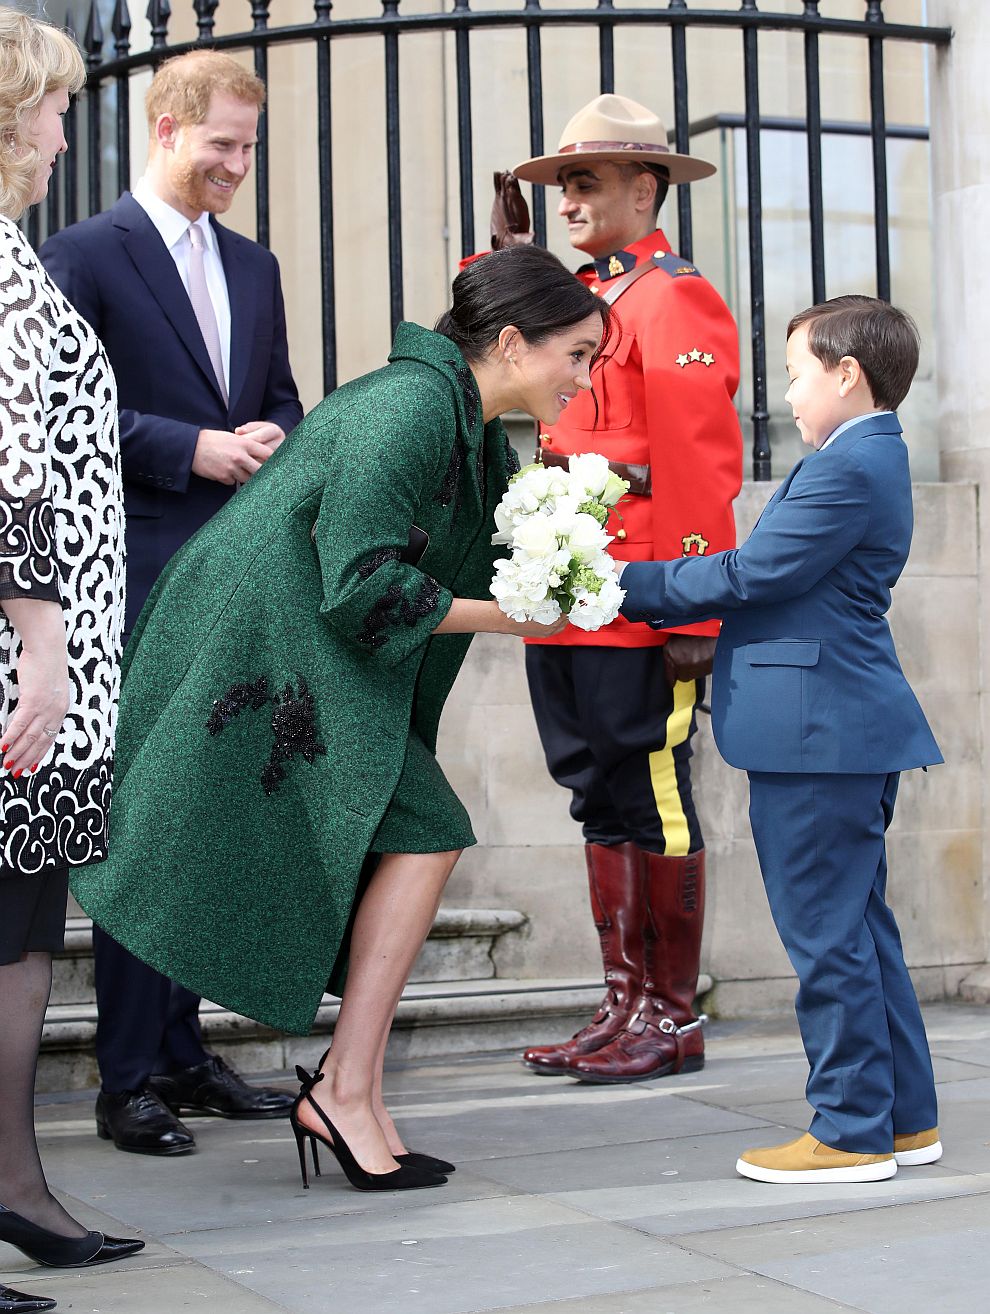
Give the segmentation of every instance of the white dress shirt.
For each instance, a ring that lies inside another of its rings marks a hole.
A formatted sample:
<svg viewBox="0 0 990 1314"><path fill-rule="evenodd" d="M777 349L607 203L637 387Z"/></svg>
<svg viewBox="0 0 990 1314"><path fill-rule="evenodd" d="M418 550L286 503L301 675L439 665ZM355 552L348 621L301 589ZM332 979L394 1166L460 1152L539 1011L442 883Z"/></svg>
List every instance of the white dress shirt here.
<svg viewBox="0 0 990 1314"><path fill-rule="evenodd" d="M893 412L885 409L880 411L870 412L853 418L844 422L833 431L818 450L823 451L828 446L841 434L853 425L868 417L893 414Z"/></svg>
<svg viewBox="0 0 990 1314"><path fill-rule="evenodd" d="M133 189L133 197L145 211L161 236L176 266L187 294L189 290L189 257L191 248L188 233L191 221L158 197L144 175ZM205 211L194 221L203 232L204 250L204 266L207 285L217 322L226 385L229 392L231 317L227 283L214 232L209 221L209 213Z"/></svg>

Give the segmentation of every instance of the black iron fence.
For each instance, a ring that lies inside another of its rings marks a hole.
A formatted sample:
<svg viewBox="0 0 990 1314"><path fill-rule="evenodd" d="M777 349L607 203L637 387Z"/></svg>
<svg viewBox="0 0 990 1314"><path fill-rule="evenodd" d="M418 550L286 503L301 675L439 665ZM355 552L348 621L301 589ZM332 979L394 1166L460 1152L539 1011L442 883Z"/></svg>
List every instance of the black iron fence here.
<svg viewBox="0 0 990 1314"><path fill-rule="evenodd" d="M472 11L471 0L448 0L450 7L430 13L401 12L400 0L382 0L382 13L372 17L334 17L332 0L314 0L312 22L271 26L271 0L248 0L252 28L233 34L215 32L219 0L191 0L197 33L193 41L169 42L170 0L149 0L146 16L151 30L148 49L131 51L131 18L126 0L116 0L106 33L100 11L110 0L92 0L81 38L89 73L87 88L68 118L69 157L55 175L44 215L32 214L33 238L98 211L115 198L103 195L106 148L115 156L116 194L131 185L129 79L172 55L202 46L252 52L256 71L267 82L269 49L287 43L308 43L313 49L317 114L324 389L329 392L338 383L334 256L331 42L361 37L381 41L384 65L390 310L393 328L403 315L400 73L404 35L433 31L453 34L456 87L460 244L463 255L476 249L472 119L477 110L471 93L471 35L483 29L520 29L525 32L530 154L544 154L543 34L561 26L597 29L600 90L615 90L614 30L624 25L669 30L675 120L669 137L676 151L688 152L692 125L689 114L688 43L697 33L724 28L739 32L744 80L749 284L751 308L753 478L771 478L766 362L760 128L781 126L781 120L760 119L760 34L779 30L803 35L805 120L797 126L806 133L811 287L816 301L827 295L821 135L837 126L822 122L819 38L837 36L865 43L869 72L869 132L872 144L876 284L878 295L889 299L891 274L888 229L887 139L905 130L887 127L884 88L885 42L949 43L950 29L885 21L882 0L864 0L863 18L833 17L823 12L828 0L802 0L802 12L784 13L758 7L767 0L741 0L737 9L691 7L687 0L669 0L665 7L624 8L609 0L584 8L541 8L541 0L524 0L521 8ZM269 241L269 123L262 115L256 163L257 236L262 243ZM692 200L689 186L677 188L678 250L692 259ZM533 224L538 242L547 240L544 189L533 189ZM112 144L103 140L109 101L115 126ZM561 123L575 107L552 106L550 120Z"/></svg>

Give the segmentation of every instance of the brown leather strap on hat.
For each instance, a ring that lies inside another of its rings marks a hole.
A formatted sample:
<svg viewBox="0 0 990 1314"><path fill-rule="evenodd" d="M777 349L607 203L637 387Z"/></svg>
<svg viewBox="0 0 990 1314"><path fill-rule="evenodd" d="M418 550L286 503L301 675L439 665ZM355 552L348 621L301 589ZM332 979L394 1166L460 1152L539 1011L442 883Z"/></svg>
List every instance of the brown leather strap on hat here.
<svg viewBox="0 0 990 1314"><path fill-rule="evenodd" d="M645 464L630 464L614 461L608 461L609 469L620 478L629 482L629 493L641 496L651 496L651 477L650 466ZM551 452L541 447L539 458L545 466L569 469L569 456Z"/></svg>

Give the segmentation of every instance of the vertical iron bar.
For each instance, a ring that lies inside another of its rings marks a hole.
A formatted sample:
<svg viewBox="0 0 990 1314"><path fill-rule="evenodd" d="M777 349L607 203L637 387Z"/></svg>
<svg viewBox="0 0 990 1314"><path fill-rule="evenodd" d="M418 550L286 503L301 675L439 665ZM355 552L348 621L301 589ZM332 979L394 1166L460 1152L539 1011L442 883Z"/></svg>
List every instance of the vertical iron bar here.
<svg viewBox="0 0 990 1314"><path fill-rule="evenodd" d="M877 295L881 299L889 301L891 294L891 273L890 268L888 194L884 82L883 37L879 35L869 37L869 52L871 128L874 183L874 211ZM881 9L881 0L867 0L867 22L882 25L884 21Z"/></svg>
<svg viewBox="0 0 990 1314"><path fill-rule="evenodd" d="M599 30L600 93L605 94L613 93L615 84L614 71L614 23L610 21L599 21ZM614 0L598 0L597 10L614 12Z"/></svg>
<svg viewBox="0 0 990 1314"><path fill-rule="evenodd" d="M88 72L87 91L87 108L89 180L89 211L91 215L98 213L102 207L101 91L102 85L99 79L99 68L104 35L96 0L91 0L88 19L83 42Z"/></svg>
<svg viewBox="0 0 990 1314"><path fill-rule="evenodd" d="M57 162L50 179L46 206L46 221L45 234L46 238L59 229L60 221L62 182L65 171L65 160L61 157Z"/></svg>
<svg viewBox="0 0 990 1314"><path fill-rule="evenodd" d="M821 121L819 54L818 33L807 32L804 39L806 100L806 122L809 206L812 276L812 299L815 304L822 302L826 296ZM818 0L805 0L804 16L818 17Z"/></svg>
<svg viewBox="0 0 990 1314"><path fill-rule="evenodd" d="M330 20L331 0L315 0L316 22L325 27L317 38L318 140L318 159L320 203L321 315L323 358L323 383L325 395L329 395L337 386L337 347L335 305L332 142Z"/></svg>
<svg viewBox="0 0 990 1314"><path fill-rule="evenodd" d="M167 47L168 41L167 27L171 12L169 0L149 0L146 16L150 25L152 50L163 50Z"/></svg>
<svg viewBox="0 0 990 1314"><path fill-rule="evenodd" d="M385 28L384 34L385 62L386 122L390 300L391 330L393 335L403 316L403 285L400 124L399 65L398 32ZM385 18L397 16L399 0L382 0Z"/></svg>
<svg viewBox="0 0 990 1314"><path fill-rule="evenodd" d="M256 157L256 236L259 243L267 248L270 244L270 194L269 137L268 123L270 110L270 101L266 99L266 104L258 122ZM270 0L251 0L251 14L253 21L253 31L258 33L267 31ZM254 49L254 72L268 88L268 47L266 42L259 42Z"/></svg>
<svg viewBox="0 0 990 1314"><path fill-rule="evenodd" d="M209 42L212 38L215 25L213 16L218 6L219 0L194 0L194 9L197 17L198 41L205 43Z"/></svg>
<svg viewBox="0 0 990 1314"><path fill-rule="evenodd" d="M79 176L78 137L78 117L77 100L73 97L65 121L65 133L67 146L64 221L66 227L76 222L78 218L78 180Z"/></svg>
<svg viewBox="0 0 990 1314"><path fill-rule="evenodd" d="M674 23L671 29L672 63L674 92L675 130L675 148L678 153L690 153L690 136L688 100L688 73L686 55L686 32L684 23ZM678 211L678 252L688 260L693 260L692 205L689 184L682 184L676 188ZM671 0L669 8L673 10L686 10L686 0Z"/></svg>
<svg viewBox="0 0 990 1314"><path fill-rule="evenodd" d="M534 15L533 20L526 24L527 38L527 65L531 156L536 157L544 152L541 33L539 23L540 0L526 0L524 13ZM538 245L546 246L546 196L544 187L533 186L533 215L535 240Z"/></svg>
<svg viewBox="0 0 990 1314"><path fill-rule="evenodd" d="M118 194L122 194L130 185L130 150L129 79L127 73L116 76L117 97L116 110L117 184ZM117 0L114 10L112 24L115 58L126 58L130 48L129 37L131 29L131 21L126 0Z"/></svg>
<svg viewBox="0 0 990 1314"><path fill-rule="evenodd" d="M461 243L461 254L464 258L475 251L473 178L473 152L471 78L469 31L466 25L456 27L455 46L457 93L459 182ZM453 11L468 14L469 0L455 0Z"/></svg>
<svg viewBox="0 0 990 1314"><path fill-rule="evenodd" d="M764 272L762 233L762 204L758 53L758 34L755 27L747 27L743 32L748 201L748 224L751 312L753 395L753 477L757 482L771 479L771 453L769 440L766 365ZM743 10L756 10L755 0L743 0Z"/></svg>

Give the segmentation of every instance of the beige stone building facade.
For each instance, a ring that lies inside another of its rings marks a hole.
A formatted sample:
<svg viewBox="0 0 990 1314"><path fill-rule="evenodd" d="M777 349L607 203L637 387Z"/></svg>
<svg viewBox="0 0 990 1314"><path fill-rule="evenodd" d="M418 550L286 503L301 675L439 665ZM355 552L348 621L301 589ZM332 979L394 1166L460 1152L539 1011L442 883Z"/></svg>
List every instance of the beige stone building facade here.
<svg viewBox="0 0 990 1314"><path fill-rule="evenodd" d="M980 353L990 337L990 284L985 253L990 224L990 91L981 54L990 51L990 4L977 0L885 0L886 20L954 25L957 37L946 53L889 41L885 56L887 124L932 128L932 140L892 139L889 158L893 298L917 317L926 341L921 372L903 415L917 482L915 546L891 616L901 658L942 745L947 765L905 778L890 842L890 896L900 919L909 963L924 997L990 997L986 965L990 930L990 791L984 766L990 723L984 691L990 686L990 605L984 544L990 542L990 379ZM515 642L487 636L476 642L444 717L439 755L473 816L480 844L464 856L449 891L451 905L519 910L527 923L500 938L494 953L498 977L594 979L598 959L587 903L581 837L563 795L545 773L526 690L521 649ZM339 38L332 43L335 257L340 379L345 380L383 362L389 343L384 65L381 36ZM789 1007L794 981L769 919L748 824L745 777L721 763L702 718L695 786L711 859L704 965L715 982L710 1004L728 1014ZM400 38L405 317L429 324L443 308L460 253L455 72L452 36L427 32ZM307 406L321 397L316 85L314 46L309 40L270 51L271 244L282 264L293 362ZM791 313L811 301L805 145L801 132L763 133L767 332L775 474L781 475L801 453L783 404L783 328ZM726 297L739 318L745 367L739 403L748 442L751 402L743 130L725 122L697 134L691 148L721 165L717 178L694 187L695 259ZM475 222L480 244L487 244L491 172L529 155L525 36L520 27L472 33ZM824 144L828 292L874 291L870 138L837 131ZM551 148L571 112L598 92L597 37L588 29L558 27L542 33L546 142ZM690 120L740 114L743 108L742 38L738 31L710 29L688 33ZM653 106L673 126L669 30L635 26L615 31L616 89ZM822 118L848 125L869 122L866 42L835 35L821 40ZM804 119L802 36L768 32L760 37L760 107L763 115ZM747 483L736 507L740 537L751 526L773 485ZM140 76L132 83L132 156L137 174L145 151ZM310 21L310 0L275 0L272 24ZM217 34L245 28L249 5L221 0ZM245 186L230 217L235 228L254 235L254 198ZM556 220L556 197L547 197L549 245L576 266ZM375 0L338 0L334 20L380 13ZM821 0L828 17L863 17L863 0ZM170 39L195 36L191 7L176 9ZM677 246L676 208L669 200L662 220ZM430 0L402 0L402 12L429 12ZM777 0L774 8L799 14L802 0ZM132 48L148 42L136 24Z"/></svg>

